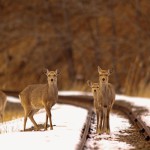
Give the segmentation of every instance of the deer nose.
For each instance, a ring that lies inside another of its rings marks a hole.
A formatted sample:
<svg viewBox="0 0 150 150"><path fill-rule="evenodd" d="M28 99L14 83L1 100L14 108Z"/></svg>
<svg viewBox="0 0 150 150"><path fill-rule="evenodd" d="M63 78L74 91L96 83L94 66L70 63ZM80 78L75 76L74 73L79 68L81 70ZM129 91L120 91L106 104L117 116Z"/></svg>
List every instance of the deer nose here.
<svg viewBox="0 0 150 150"><path fill-rule="evenodd" d="M102 78L103 81L105 81L105 78Z"/></svg>
<svg viewBox="0 0 150 150"><path fill-rule="evenodd" d="M53 79L50 80L53 82Z"/></svg>
<svg viewBox="0 0 150 150"><path fill-rule="evenodd" d="M96 90L93 91L96 92Z"/></svg>

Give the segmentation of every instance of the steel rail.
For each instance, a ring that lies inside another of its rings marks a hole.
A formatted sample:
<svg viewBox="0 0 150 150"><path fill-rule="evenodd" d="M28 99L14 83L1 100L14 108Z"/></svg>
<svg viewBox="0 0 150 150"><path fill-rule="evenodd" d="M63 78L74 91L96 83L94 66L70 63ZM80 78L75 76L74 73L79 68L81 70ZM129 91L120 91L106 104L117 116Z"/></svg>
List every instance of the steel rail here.
<svg viewBox="0 0 150 150"><path fill-rule="evenodd" d="M86 122L85 126L83 130L83 134L82 134L80 142L78 146L77 147L78 150L83 150L87 140L89 132L91 125L91 120L93 113L92 109L89 109L87 119L86 117Z"/></svg>
<svg viewBox="0 0 150 150"><path fill-rule="evenodd" d="M113 109L115 109L120 111L127 115L128 117L131 121L137 128L138 130L143 136L146 141L149 141L150 139L150 130L146 125L141 119L141 118L134 113L130 108L126 106L121 104L116 104L115 102L115 106L114 104Z"/></svg>

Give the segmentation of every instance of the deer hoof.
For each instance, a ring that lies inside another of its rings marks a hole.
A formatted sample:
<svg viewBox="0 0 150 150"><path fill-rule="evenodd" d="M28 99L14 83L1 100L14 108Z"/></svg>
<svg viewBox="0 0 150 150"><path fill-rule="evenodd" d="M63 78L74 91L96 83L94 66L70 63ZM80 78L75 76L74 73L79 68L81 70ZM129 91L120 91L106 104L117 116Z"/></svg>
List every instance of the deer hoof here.
<svg viewBox="0 0 150 150"><path fill-rule="evenodd" d="M34 129L35 131L39 131L41 129L39 127L35 127Z"/></svg>
<svg viewBox="0 0 150 150"><path fill-rule="evenodd" d="M99 130L98 129L97 134L101 135L99 134L102 134L102 132L103 131Z"/></svg>
<svg viewBox="0 0 150 150"><path fill-rule="evenodd" d="M108 130L107 129L106 134L110 134L110 130Z"/></svg>

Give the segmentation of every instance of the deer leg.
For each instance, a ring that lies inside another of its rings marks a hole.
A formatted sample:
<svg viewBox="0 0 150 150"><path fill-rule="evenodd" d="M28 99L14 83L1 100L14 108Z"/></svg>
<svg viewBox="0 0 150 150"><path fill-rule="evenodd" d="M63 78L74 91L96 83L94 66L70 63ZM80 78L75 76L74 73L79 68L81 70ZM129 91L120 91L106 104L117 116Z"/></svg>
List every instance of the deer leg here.
<svg viewBox="0 0 150 150"><path fill-rule="evenodd" d="M107 107L104 107L103 110L103 114L104 112L103 117L103 129L105 133L107 129Z"/></svg>
<svg viewBox="0 0 150 150"><path fill-rule="evenodd" d="M96 133L98 133L99 123L99 116L98 111L96 111L97 121Z"/></svg>
<svg viewBox="0 0 150 150"><path fill-rule="evenodd" d="M44 130L47 130L48 124L48 116L46 112L46 120Z"/></svg>
<svg viewBox="0 0 150 150"><path fill-rule="evenodd" d="M2 124L3 122L3 114L1 112L0 116Z"/></svg>
<svg viewBox="0 0 150 150"><path fill-rule="evenodd" d="M109 135L110 133L110 121L109 123L110 119L109 121L110 111L110 109L108 109L107 114L107 131L106 131Z"/></svg>
<svg viewBox="0 0 150 150"><path fill-rule="evenodd" d="M103 111L101 109L100 116L100 126L99 124L100 128L99 126L100 130L100 134L99 132L100 135L103 131Z"/></svg>
<svg viewBox="0 0 150 150"><path fill-rule="evenodd" d="M26 128L27 117L25 114L24 119L24 132Z"/></svg>
<svg viewBox="0 0 150 150"><path fill-rule="evenodd" d="M34 125L35 130L38 131L39 129L39 128L33 117L33 115L39 110L32 110L29 114L29 118Z"/></svg>
<svg viewBox="0 0 150 150"><path fill-rule="evenodd" d="M106 129L106 115L104 113L103 120L103 130L105 133Z"/></svg>
<svg viewBox="0 0 150 150"><path fill-rule="evenodd" d="M99 109L97 112L97 121L98 119L97 124L97 133L100 134L101 134L101 119L102 121L101 117L101 113Z"/></svg>
<svg viewBox="0 0 150 150"><path fill-rule="evenodd" d="M50 129L53 130L53 128L51 116L51 112L49 108L45 107L46 112L48 116L50 123Z"/></svg>
<svg viewBox="0 0 150 150"><path fill-rule="evenodd" d="M98 120L97 129L98 127L97 133L100 134L101 134L100 123L101 119L100 121L100 115L101 115L99 111L98 112Z"/></svg>
<svg viewBox="0 0 150 150"><path fill-rule="evenodd" d="M24 108L24 113L25 111L24 118L24 132L26 129L26 124L28 115L30 112L31 111Z"/></svg>
<svg viewBox="0 0 150 150"><path fill-rule="evenodd" d="M39 129L39 128L33 117L34 116L29 116L29 117L31 121L34 125L35 130L38 131Z"/></svg>
<svg viewBox="0 0 150 150"><path fill-rule="evenodd" d="M51 110L49 115L50 125L50 129L53 130L53 128L51 116Z"/></svg>

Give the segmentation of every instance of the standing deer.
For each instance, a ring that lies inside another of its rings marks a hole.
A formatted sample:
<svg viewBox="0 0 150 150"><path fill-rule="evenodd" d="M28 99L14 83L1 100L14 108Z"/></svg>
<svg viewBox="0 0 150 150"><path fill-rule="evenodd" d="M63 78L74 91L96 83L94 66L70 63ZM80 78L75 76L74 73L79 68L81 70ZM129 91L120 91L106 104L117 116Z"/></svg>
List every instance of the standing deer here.
<svg viewBox="0 0 150 150"><path fill-rule="evenodd" d="M99 83L92 83L92 82L88 80L87 83L89 87L91 87L92 92L94 101L94 109L96 114L97 120L97 122L96 133L100 134L101 130L102 126L101 128L102 124L102 95L101 95Z"/></svg>
<svg viewBox="0 0 150 150"><path fill-rule="evenodd" d="M3 118L6 105L7 101L7 97L5 93L1 91L0 92L0 117L3 124Z"/></svg>
<svg viewBox="0 0 150 150"><path fill-rule="evenodd" d="M103 112L102 110L103 114L103 125L102 125L104 132L106 132L108 135L110 132L110 125L109 120L110 112L112 108L115 101L115 91L113 85L108 82L109 78L109 76L111 73L112 72L108 69L109 70L103 70L98 66L99 79L100 91L100 92L102 96Z"/></svg>
<svg viewBox="0 0 150 150"><path fill-rule="evenodd" d="M42 108L45 108L46 112L46 117L45 130L47 130L48 117L50 122L50 127L51 131L53 129L51 115L51 109L53 105L57 102L58 98L57 78L58 73L57 69L56 71L49 71L48 68L46 72L48 83L46 84L35 84L27 86L19 95L19 97L21 101L21 103L24 109L25 114L24 115L24 132L26 128L27 117L29 117L29 118L34 125L35 130L39 130L39 128L33 117L33 115L37 112Z"/></svg>

